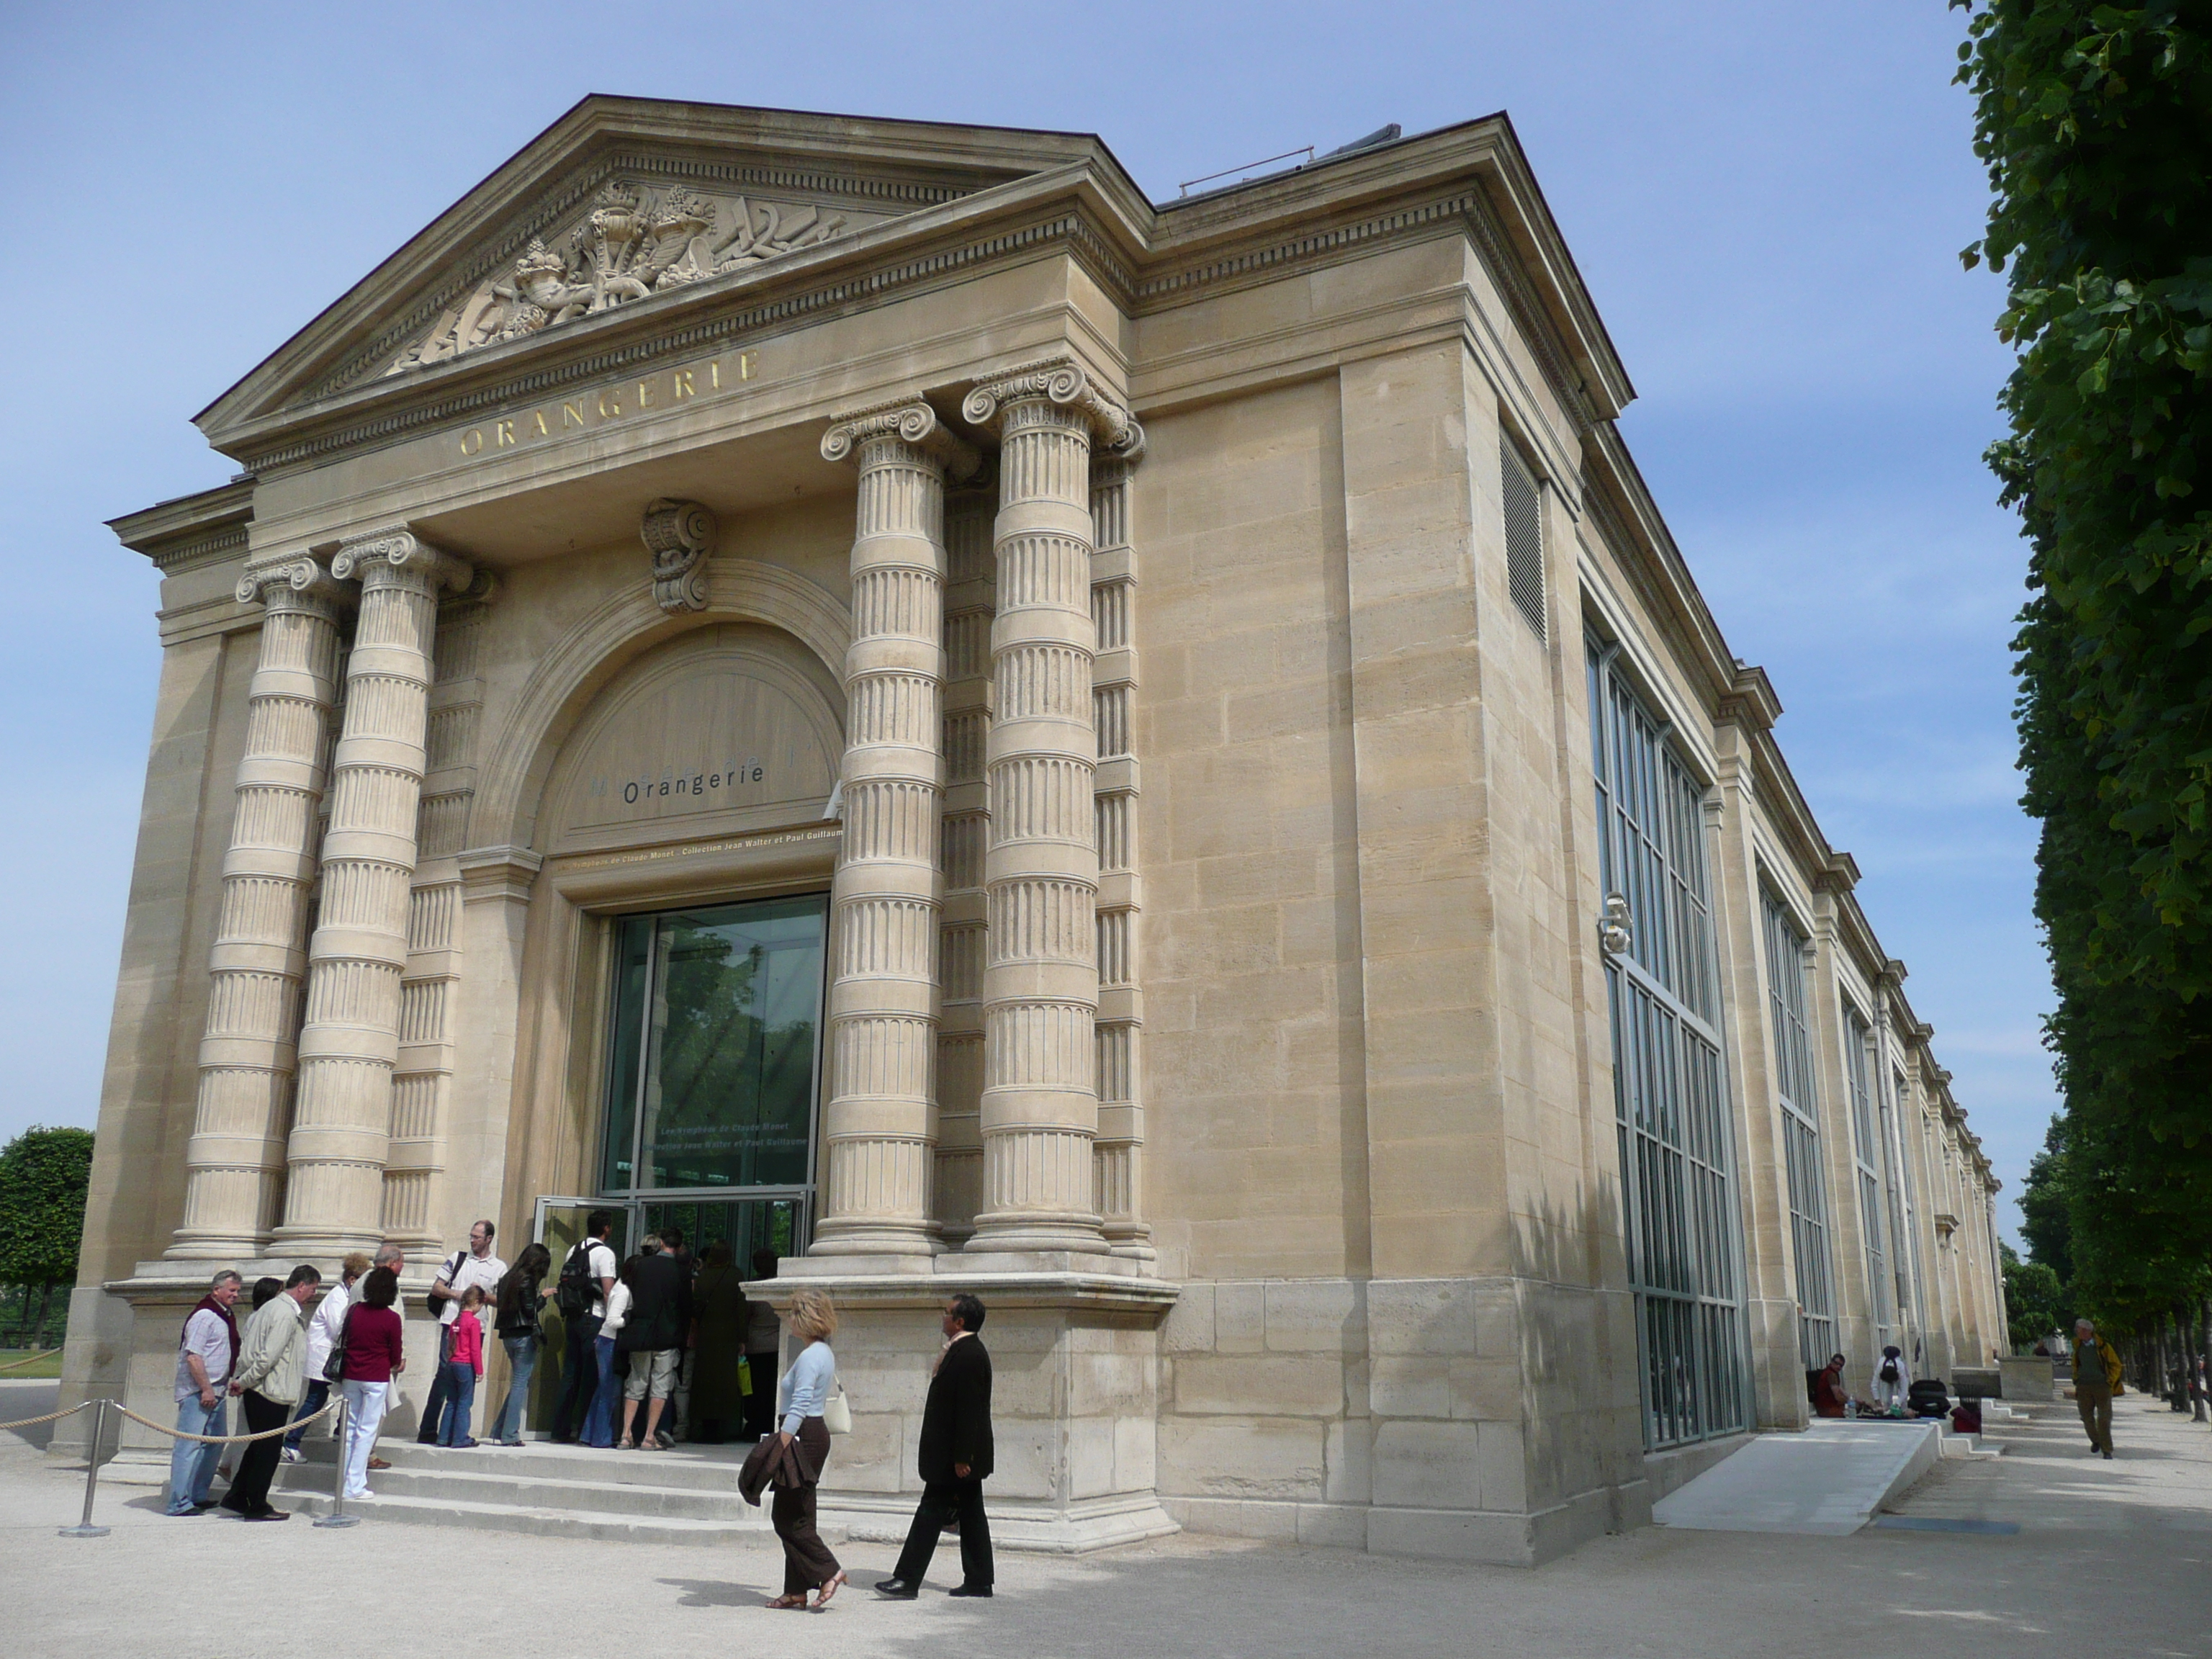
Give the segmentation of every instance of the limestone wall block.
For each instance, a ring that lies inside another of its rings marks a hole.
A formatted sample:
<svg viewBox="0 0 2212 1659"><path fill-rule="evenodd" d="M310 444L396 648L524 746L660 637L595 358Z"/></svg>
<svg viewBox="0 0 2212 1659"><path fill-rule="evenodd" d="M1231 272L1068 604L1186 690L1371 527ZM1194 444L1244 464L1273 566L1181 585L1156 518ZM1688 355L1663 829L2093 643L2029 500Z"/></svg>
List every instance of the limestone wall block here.
<svg viewBox="0 0 2212 1659"><path fill-rule="evenodd" d="M1318 1422L1254 1417L1200 1420L1169 1417L1161 1420L1158 1443L1160 1489L1164 1494L1249 1498L1319 1498L1326 1479L1325 1425Z"/></svg>
<svg viewBox="0 0 2212 1659"><path fill-rule="evenodd" d="M1265 1284L1257 1281L1221 1282L1214 1287L1214 1351L1223 1354L1261 1352L1265 1347Z"/></svg>
<svg viewBox="0 0 2212 1659"><path fill-rule="evenodd" d="M1349 1279L1269 1280L1265 1286L1266 1346L1273 1352L1364 1353L1367 1335L1361 1307L1360 1285Z"/></svg>
<svg viewBox="0 0 2212 1659"><path fill-rule="evenodd" d="M1333 1355L1300 1355L1185 1356L1176 1362L1174 1408L1178 1413L1234 1415L1255 1413L1329 1419L1341 1413L1344 1399L1343 1364Z"/></svg>
<svg viewBox="0 0 2212 1659"><path fill-rule="evenodd" d="M1470 1279L1376 1279L1367 1285L1367 1349L1377 1359L1389 1356L1474 1355L1477 1353L1476 1282Z"/></svg>
<svg viewBox="0 0 2212 1659"><path fill-rule="evenodd" d="M1215 1285L1203 1281L1185 1283L1179 1298L1161 1327L1160 1339L1163 1352L1170 1354L1213 1352L1215 1346Z"/></svg>

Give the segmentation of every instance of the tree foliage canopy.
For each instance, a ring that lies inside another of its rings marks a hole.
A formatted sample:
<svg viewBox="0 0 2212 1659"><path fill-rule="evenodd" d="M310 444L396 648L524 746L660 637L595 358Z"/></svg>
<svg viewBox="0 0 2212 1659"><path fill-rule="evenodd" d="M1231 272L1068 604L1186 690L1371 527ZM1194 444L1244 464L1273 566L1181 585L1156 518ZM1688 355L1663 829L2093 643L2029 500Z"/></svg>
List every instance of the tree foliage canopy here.
<svg viewBox="0 0 2212 1659"><path fill-rule="evenodd" d="M93 1133L79 1128L33 1127L0 1149L0 1283L33 1286L68 1285L76 1279L94 1144Z"/></svg>
<svg viewBox="0 0 2212 1659"><path fill-rule="evenodd" d="M2212 1249L2212 47L2205 4L2100 5L2075 0L1951 0L1971 14L1958 77L1976 97L1977 145L1994 192L1985 234L1964 256L2009 274L1999 331L2018 356L2002 398L2012 430L1989 458L2031 541L2030 594L2015 643L2025 806L2042 822L2037 896L2059 1001L2047 1030L2066 1103L2062 1151L2049 1150L2044 1200L2063 1194L2071 1279L2085 1307L2111 1318L2162 1300L2159 1262L2179 1265Z"/></svg>

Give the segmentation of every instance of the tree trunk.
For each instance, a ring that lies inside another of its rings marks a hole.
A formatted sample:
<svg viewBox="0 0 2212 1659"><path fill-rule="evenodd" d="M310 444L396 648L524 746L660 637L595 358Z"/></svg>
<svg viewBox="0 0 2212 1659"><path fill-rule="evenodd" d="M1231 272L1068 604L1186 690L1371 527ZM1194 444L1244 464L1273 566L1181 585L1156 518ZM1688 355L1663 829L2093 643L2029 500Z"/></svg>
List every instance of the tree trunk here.
<svg viewBox="0 0 2212 1659"><path fill-rule="evenodd" d="M2194 1391L2193 1420L2199 1422L2212 1421L2212 1415L2208 1415L2207 1390L2212 1389L2212 1296L2201 1298L2198 1306L2198 1340L2197 1345L2197 1386Z"/></svg>
<svg viewBox="0 0 2212 1659"><path fill-rule="evenodd" d="M37 1322L30 1346L34 1349L44 1346L47 1320L53 1289L52 1284L49 1283L43 1287Z"/></svg>

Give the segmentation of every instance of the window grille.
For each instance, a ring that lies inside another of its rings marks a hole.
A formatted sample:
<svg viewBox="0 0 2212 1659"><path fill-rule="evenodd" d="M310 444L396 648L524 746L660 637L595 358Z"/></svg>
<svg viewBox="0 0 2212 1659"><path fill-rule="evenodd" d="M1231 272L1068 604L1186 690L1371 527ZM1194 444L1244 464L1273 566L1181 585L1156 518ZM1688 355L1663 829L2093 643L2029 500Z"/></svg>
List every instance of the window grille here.
<svg viewBox="0 0 2212 1659"><path fill-rule="evenodd" d="M1629 949L1607 958L1626 1250L1637 1310L1645 1446L1654 1450L1742 1431L1748 1426L1747 1359L1741 1303L1740 1216L1732 1189L1732 1133L1718 1030L1718 987L1704 851L1701 790L1678 761L1661 725L1613 667L1607 650L1589 642L1589 677L1603 889L1628 898L1633 932Z"/></svg>
<svg viewBox="0 0 2212 1659"><path fill-rule="evenodd" d="M1777 1062L1777 1091L1780 1102L1800 1321L1801 1354L1807 1370L1821 1369L1834 1351L1834 1310L1828 1252L1826 1195L1820 1154L1812 1045L1808 1025L1803 939L1782 904L1770 893L1764 899L1771 1013Z"/></svg>
<svg viewBox="0 0 2212 1659"><path fill-rule="evenodd" d="M1851 1098L1855 1158L1871 1312L1881 1343L1889 1342L1892 1320L1892 1288L1887 1278L1885 1258L1883 1184L1879 1172L1886 1162L1885 1147L1878 1137L1871 1083L1873 1035L1866 1022L1846 1001L1843 1009L1846 1049L1846 1072Z"/></svg>
<svg viewBox="0 0 2212 1659"><path fill-rule="evenodd" d="M1510 437L1501 432L1501 464L1507 569L1510 598L1540 640L1546 637L1540 498L1536 479Z"/></svg>

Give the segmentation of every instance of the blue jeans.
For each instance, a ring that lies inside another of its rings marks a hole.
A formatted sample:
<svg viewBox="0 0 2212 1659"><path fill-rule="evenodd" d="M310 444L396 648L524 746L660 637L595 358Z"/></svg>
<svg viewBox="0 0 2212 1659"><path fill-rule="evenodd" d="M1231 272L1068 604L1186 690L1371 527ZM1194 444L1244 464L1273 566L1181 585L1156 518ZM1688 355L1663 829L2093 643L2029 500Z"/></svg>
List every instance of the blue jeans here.
<svg viewBox="0 0 2212 1659"><path fill-rule="evenodd" d="M197 1505L208 1502L222 1449L221 1445L180 1439L173 1442L167 1512L172 1516L189 1515ZM218 1389L216 1406L204 1409L196 1394L178 1404L176 1427L187 1433L221 1436L226 1434L227 1406L225 1395Z"/></svg>
<svg viewBox="0 0 2212 1659"><path fill-rule="evenodd" d="M295 1425L284 1437L283 1445L286 1451L297 1452L306 1432L305 1420L323 1408L328 1402L331 1384L326 1380L317 1378L307 1382L295 1416ZM329 1435L332 1431L327 1425L323 1432Z"/></svg>
<svg viewBox="0 0 2212 1659"><path fill-rule="evenodd" d="M594 1339L597 1370L597 1384L581 1437L582 1443L597 1448L610 1448L614 1444L613 1419L614 1407L620 1391L613 1378L612 1370L617 1340L612 1336L600 1336Z"/></svg>
<svg viewBox="0 0 2212 1659"><path fill-rule="evenodd" d="M469 1431L477 1376L473 1365L466 1362L448 1360L440 1369L444 1399L442 1418L436 1443L444 1447L459 1447L471 1443Z"/></svg>
<svg viewBox="0 0 2212 1659"><path fill-rule="evenodd" d="M530 1390L542 1339L534 1332L516 1337L501 1339L509 1363L511 1374L509 1389L489 1431L491 1439L508 1445L520 1442Z"/></svg>

